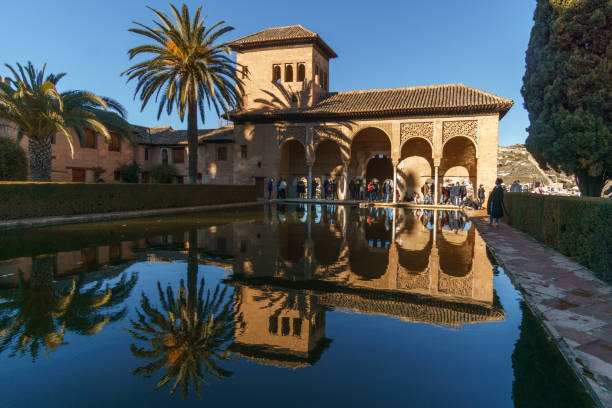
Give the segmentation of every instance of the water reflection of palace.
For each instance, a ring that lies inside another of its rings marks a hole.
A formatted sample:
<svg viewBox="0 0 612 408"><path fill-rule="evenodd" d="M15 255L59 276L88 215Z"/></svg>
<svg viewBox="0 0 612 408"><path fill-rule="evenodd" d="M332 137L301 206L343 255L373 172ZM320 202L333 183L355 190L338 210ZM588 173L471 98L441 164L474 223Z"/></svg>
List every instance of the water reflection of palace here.
<svg viewBox="0 0 612 408"><path fill-rule="evenodd" d="M314 364L331 341L325 338L325 311L331 307L358 313L384 315L404 320L453 327L471 323L502 320L506 314L494 303L493 266L487 257L486 246L467 218L462 213L397 211L378 209L360 210L343 207L335 208L314 206L296 212L271 209L264 224L229 225L216 229L216 240L225 235L226 248L234 248L233 259L236 315L240 317L236 326L235 342L230 348L236 353L263 364L294 368Z"/></svg>
<svg viewBox="0 0 612 408"><path fill-rule="evenodd" d="M296 368L314 364L332 341L325 336L326 310L333 308L358 313L383 315L407 321L454 327L472 323L502 320L505 314L495 300L493 288L493 267L487 255L485 244L463 213L326 206L313 205L294 208L269 206L257 216L234 223L204 227L190 232L181 227L160 234L158 230L148 232L135 232L118 242L82 243L77 239L67 238L50 254L31 251L13 259L0 261L0 286L14 288L19 285L21 275L26 283L44 268L47 273L46 281L67 277L78 272L93 271L82 275L86 281L101 281L109 276L101 266L115 265L122 270L133 261L171 262L178 260L211 264L235 271L229 281L234 288L233 307L236 318L234 340L229 348L232 352L263 364Z"/></svg>

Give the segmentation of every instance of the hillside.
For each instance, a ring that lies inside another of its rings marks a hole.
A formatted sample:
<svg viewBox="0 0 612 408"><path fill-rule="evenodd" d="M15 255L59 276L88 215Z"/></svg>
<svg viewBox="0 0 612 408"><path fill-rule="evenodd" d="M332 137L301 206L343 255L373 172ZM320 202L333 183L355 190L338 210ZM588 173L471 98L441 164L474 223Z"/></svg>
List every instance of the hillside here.
<svg viewBox="0 0 612 408"><path fill-rule="evenodd" d="M498 177L501 177L507 185L511 184L513 180L519 180L523 184L529 183L531 185L538 181L545 185L556 185L559 189L563 186L568 189L576 185L573 176L562 173L555 172L554 170L541 170L538 166L536 161L522 144L509 146L500 146L498 149Z"/></svg>

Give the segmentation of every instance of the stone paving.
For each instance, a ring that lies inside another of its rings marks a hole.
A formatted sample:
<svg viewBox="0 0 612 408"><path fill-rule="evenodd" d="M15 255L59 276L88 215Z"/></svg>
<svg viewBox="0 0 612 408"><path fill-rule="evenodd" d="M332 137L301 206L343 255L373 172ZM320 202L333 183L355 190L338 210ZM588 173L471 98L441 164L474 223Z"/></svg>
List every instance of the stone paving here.
<svg viewBox="0 0 612 408"><path fill-rule="evenodd" d="M526 301L548 331L570 364L581 378L591 389L602 406L612 407L612 287L594 276L590 270L543 244L526 234L502 223L497 227L487 225L488 219L479 211L471 215L481 235L514 283L522 292Z"/></svg>
<svg viewBox="0 0 612 408"><path fill-rule="evenodd" d="M169 208L135 211L112 212L106 213L65 216L20 219L0 221L0 231L29 228L36 228L57 225L80 223L108 221L122 219L136 218L152 216L191 213L210 210L214 210L257 205L263 205L265 201L257 201L255 202L246 202L187 207Z"/></svg>

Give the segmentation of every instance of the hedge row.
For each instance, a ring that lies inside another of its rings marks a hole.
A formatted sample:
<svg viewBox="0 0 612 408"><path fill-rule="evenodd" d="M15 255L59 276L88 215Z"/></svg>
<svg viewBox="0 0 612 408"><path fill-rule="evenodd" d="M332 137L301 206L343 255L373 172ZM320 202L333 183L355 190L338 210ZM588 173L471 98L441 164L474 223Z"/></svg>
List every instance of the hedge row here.
<svg viewBox="0 0 612 408"><path fill-rule="evenodd" d="M67 216L72 215L184 207L254 201L258 198L255 185L217 185L207 184L203 185L133 184L75 183L45 183L8 182L0 184L0 220L54 216Z"/></svg>
<svg viewBox="0 0 612 408"><path fill-rule="evenodd" d="M508 193L503 196L507 213L507 221L515 227L529 234L540 241L575 259L595 272L599 277L612 284L612 200L597 198L584 198L551 196L523 193Z"/></svg>

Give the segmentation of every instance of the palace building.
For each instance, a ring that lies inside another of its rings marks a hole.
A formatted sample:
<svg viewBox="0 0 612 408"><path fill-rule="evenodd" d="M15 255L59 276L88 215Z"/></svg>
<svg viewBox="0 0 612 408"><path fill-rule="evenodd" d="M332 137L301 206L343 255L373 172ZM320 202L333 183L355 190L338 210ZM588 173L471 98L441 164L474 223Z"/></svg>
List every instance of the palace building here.
<svg viewBox="0 0 612 408"><path fill-rule="evenodd" d="M339 181L339 198L346 198L348 179L394 179L401 196L420 188L428 180L438 182L442 179L468 179L474 185L482 184L492 189L497 170L498 122L513 105L511 100L461 84L337 92L330 92L330 60L338 56L318 34L298 25L267 29L231 42L245 83L243 109L226 114L234 123L233 137L236 145L246 145L251 157L234 162L233 182L263 184L265 177L285 178L289 186L289 195L294 195L298 179L322 183L327 177Z"/></svg>
<svg viewBox="0 0 612 408"><path fill-rule="evenodd" d="M330 60L338 56L318 34L299 25L272 28L232 41L230 45L237 55L238 74L245 83L241 108L224 114L233 125L219 128L200 130L198 156L198 182L224 184L256 184L263 197L267 180L284 178L288 184L290 197L296 195L296 186L301 179L310 189L314 180L321 186L325 180L334 179L338 184L339 199L347 198L348 180L395 180L400 199L418 189L425 183L463 180L492 189L497 171L498 123L513 105L513 101L463 84L453 84L385 89L330 92ZM102 136L92 133L84 144L78 145L72 158L65 137L59 137L53 146L52 181L94 181L94 169L99 166L106 170L103 176L106 182L119 181L118 166L135 160L141 167L141 182L151 182L149 170L160 163L173 164L179 172L174 182L181 183L187 180L187 149L186 132L166 127L151 128L134 126L137 146L116 140L105 146Z"/></svg>

